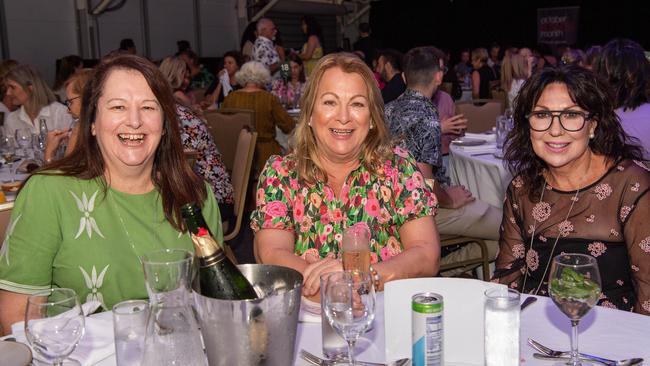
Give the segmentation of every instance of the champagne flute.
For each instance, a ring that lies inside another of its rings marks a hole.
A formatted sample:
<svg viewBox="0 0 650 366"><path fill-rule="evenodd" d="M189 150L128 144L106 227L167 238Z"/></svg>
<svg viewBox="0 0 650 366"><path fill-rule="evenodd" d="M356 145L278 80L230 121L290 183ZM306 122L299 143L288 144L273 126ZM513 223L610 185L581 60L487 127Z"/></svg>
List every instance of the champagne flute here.
<svg viewBox="0 0 650 366"><path fill-rule="evenodd" d="M14 161L16 160L16 146L14 138L11 136L4 136L0 142L0 151L4 159L10 170L11 182L15 181L13 169L12 169Z"/></svg>
<svg viewBox="0 0 650 366"><path fill-rule="evenodd" d="M367 330L374 318L375 304L375 294L372 279L369 273L345 271L343 272L336 272L327 277L324 290L324 310L329 324L348 342L348 361L350 366L355 365L354 352L354 346L360 335Z"/></svg>
<svg viewBox="0 0 650 366"><path fill-rule="evenodd" d="M593 308L597 301L601 292L601 284L600 275L596 259L590 255L569 253L557 255L553 260L549 280L549 292L553 301L570 320L572 325L571 342L571 358L567 365L580 366L582 364L578 355L578 325L581 318Z"/></svg>
<svg viewBox="0 0 650 366"><path fill-rule="evenodd" d="M53 288L32 295L28 297L25 313L25 335L33 349L46 361L56 366L62 365L64 360L73 352L84 333L85 319L77 295L74 290L65 288Z"/></svg>
<svg viewBox="0 0 650 366"><path fill-rule="evenodd" d="M370 272L370 232L368 226L356 224L344 230L342 241L342 261L344 270L364 272Z"/></svg>

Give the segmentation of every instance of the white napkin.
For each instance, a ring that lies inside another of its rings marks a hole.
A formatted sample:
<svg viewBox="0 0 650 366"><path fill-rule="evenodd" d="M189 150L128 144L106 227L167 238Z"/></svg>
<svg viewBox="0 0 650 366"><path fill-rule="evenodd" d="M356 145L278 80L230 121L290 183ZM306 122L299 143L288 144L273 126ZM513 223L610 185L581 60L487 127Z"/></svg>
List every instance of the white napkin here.
<svg viewBox="0 0 650 366"><path fill-rule="evenodd" d="M222 91L225 98L233 89L231 85L230 86L230 81L229 76L227 72L223 72L219 77L222 87Z"/></svg>
<svg viewBox="0 0 650 366"><path fill-rule="evenodd" d="M301 299L301 306L299 316L299 322L314 323L321 323L321 308L320 304L312 301L302 296Z"/></svg>
<svg viewBox="0 0 650 366"><path fill-rule="evenodd" d="M472 133L466 132L464 136L464 137L476 139L480 139L484 140L488 142L496 142L496 134L490 133Z"/></svg>
<svg viewBox="0 0 650 366"><path fill-rule="evenodd" d="M111 318L105 319L101 319L87 316L85 319L85 332L76 348L68 358L77 361L83 366L88 365L92 365L106 358L115 353L114 339L112 322ZM29 344L25 336L24 327L24 322L20 321L12 325L12 333L18 342ZM82 305L83 311L86 315L93 313L101 304L99 301L90 301ZM41 361L39 354L32 349L33 357Z"/></svg>
<svg viewBox="0 0 650 366"><path fill-rule="evenodd" d="M458 145L463 151L472 153L487 152L496 152L497 148L496 149L496 144L482 144L484 145L472 146L462 146Z"/></svg>

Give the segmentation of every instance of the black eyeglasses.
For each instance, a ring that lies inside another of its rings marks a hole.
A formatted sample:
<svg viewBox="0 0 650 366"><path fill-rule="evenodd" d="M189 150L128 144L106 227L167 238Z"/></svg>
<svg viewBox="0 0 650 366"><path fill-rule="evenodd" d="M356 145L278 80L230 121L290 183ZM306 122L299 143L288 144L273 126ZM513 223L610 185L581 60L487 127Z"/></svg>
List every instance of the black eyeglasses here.
<svg viewBox="0 0 650 366"><path fill-rule="evenodd" d="M82 96L78 96L76 97L70 98L65 100L64 103L68 109L70 109L73 101L81 97Z"/></svg>
<svg viewBox="0 0 650 366"><path fill-rule="evenodd" d="M569 110L557 111L544 110L542 111L533 111L526 116L528 119L531 129L538 132L542 132L547 130L551 127L553 120L557 117L562 128L567 131L574 132L579 131L585 126L585 121L592 118L591 114L580 111Z"/></svg>

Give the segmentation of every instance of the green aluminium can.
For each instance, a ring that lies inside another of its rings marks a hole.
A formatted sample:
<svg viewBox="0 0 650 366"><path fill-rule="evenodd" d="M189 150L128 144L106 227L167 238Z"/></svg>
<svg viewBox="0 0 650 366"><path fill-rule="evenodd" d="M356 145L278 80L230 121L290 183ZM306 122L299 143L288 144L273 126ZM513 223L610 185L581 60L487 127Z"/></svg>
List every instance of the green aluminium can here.
<svg viewBox="0 0 650 366"><path fill-rule="evenodd" d="M412 298L412 358L413 366L440 366L444 365L443 356L443 297L437 293L428 292L416 294Z"/></svg>

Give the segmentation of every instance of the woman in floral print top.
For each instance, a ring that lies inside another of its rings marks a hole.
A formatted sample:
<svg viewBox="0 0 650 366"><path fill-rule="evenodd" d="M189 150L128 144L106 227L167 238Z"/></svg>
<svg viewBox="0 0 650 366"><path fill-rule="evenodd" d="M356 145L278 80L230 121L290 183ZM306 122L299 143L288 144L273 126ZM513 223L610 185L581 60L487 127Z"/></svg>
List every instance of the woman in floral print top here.
<svg viewBox="0 0 650 366"><path fill-rule="evenodd" d="M371 233L371 261L381 280L380 287L387 281L403 278L430 276L437 274L440 248L433 218L437 203L409 153L400 149L393 149L383 120L382 99L371 72L361 60L344 54L333 54L322 58L316 67L303 97L303 106L296 131L294 152L286 157L270 157L261 175L257 192L257 209L252 213L251 226L256 233L255 253L259 262L287 266L300 271L304 277L303 296L317 296L320 275L342 269L339 254L343 230L354 225L370 227Z"/></svg>
<svg viewBox="0 0 650 366"><path fill-rule="evenodd" d="M650 228L647 224L650 217L650 172L641 160L642 152L623 131L615 114L607 85L590 72L574 66L540 72L533 76L520 92L515 114L516 125L510 136L506 156L511 171L519 173L508 187L501 230L500 251L496 262L495 280L527 293L548 295L549 263L554 256L563 253L583 253L595 257L598 263L602 282L602 293L598 305L650 315Z"/></svg>

